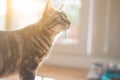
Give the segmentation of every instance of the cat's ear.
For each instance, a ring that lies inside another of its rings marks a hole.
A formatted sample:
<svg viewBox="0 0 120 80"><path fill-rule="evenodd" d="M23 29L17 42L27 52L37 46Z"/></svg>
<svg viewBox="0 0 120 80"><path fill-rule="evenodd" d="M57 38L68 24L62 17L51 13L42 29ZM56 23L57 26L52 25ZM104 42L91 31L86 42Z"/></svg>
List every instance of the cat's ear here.
<svg viewBox="0 0 120 80"><path fill-rule="evenodd" d="M45 7L44 14L50 14L55 10L51 1L52 0L48 0L46 6Z"/></svg>
<svg viewBox="0 0 120 80"><path fill-rule="evenodd" d="M59 10L63 10L64 6L64 4L62 4L59 9Z"/></svg>

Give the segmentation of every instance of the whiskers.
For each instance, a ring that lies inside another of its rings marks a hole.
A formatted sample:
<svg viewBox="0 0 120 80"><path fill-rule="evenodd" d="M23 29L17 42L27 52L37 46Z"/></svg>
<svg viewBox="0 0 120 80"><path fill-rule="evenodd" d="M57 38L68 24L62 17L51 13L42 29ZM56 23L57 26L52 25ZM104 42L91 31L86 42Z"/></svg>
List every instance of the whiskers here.
<svg viewBox="0 0 120 80"><path fill-rule="evenodd" d="M69 34L70 32L70 30L69 28L66 32L66 39L68 42L70 38Z"/></svg>

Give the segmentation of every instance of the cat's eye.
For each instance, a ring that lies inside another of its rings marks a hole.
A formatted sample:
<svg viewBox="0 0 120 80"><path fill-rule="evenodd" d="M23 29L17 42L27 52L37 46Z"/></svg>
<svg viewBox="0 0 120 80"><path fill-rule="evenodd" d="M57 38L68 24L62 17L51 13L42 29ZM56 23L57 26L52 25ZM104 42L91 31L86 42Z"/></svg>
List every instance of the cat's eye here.
<svg viewBox="0 0 120 80"><path fill-rule="evenodd" d="M61 22L64 22L62 19Z"/></svg>
<svg viewBox="0 0 120 80"><path fill-rule="evenodd" d="M57 20L60 22L65 22L60 18Z"/></svg>

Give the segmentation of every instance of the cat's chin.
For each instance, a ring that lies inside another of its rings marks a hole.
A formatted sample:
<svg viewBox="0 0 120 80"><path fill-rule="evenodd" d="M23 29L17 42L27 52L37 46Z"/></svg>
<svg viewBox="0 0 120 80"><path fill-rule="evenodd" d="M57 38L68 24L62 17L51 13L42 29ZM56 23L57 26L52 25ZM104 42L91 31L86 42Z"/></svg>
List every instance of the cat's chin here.
<svg viewBox="0 0 120 80"><path fill-rule="evenodd" d="M70 27L70 25L68 24L64 27L63 31L65 31L69 29Z"/></svg>

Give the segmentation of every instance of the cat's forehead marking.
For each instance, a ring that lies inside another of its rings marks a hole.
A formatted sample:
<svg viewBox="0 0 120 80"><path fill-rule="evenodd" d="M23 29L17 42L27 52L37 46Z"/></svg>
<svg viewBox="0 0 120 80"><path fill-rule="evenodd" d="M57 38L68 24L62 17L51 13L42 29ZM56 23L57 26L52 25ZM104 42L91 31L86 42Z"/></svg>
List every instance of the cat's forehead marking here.
<svg viewBox="0 0 120 80"><path fill-rule="evenodd" d="M60 14L62 17L67 17L67 14L66 16L65 12L62 11Z"/></svg>

